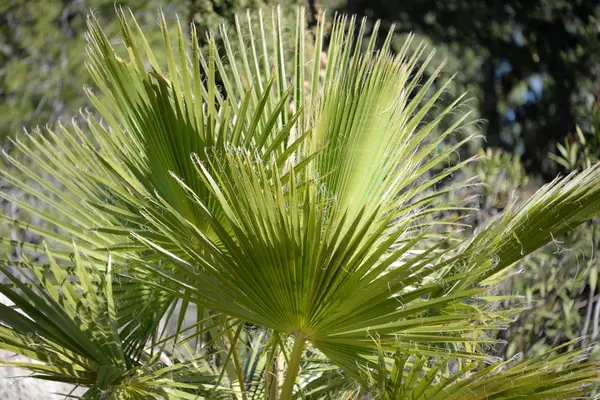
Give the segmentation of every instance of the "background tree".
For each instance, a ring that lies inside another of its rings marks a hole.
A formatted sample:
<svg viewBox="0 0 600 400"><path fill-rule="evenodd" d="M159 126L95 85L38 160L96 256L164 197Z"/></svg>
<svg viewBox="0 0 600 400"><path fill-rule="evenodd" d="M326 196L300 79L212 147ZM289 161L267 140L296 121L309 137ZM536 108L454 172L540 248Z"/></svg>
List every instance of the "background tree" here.
<svg viewBox="0 0 600 400"><path fill-rule="evenodd" d="M81 88L91 83L85 70L82 66L85 62L85 22L88 12L92 9L98 19L104 23L108 35L116 35L118 28L112 18L115 2L111 0L72 0L56 1L34 0L9 0L0 2L0 113L3 117L0 121L0 142L4 142L6 137L25 128L30 129L43 124L54 125L60 118L76 116L78 109L89 107L87 99L81 95ZM203 42L206 33L211 29L217 29L220 23L233 24L235 13L243 13L247 9L256 9L269 3L269 0L249 0L233 1L211 0L180 0L169 2L162 0L129 0L121 3L134 11L143 27L155 26L157 8L161 9L169 19L179 18L185 26L194 23ZM147 38L153 45L161 36L151 31ZM295 4L295 1L285 1L286 4Z"/></svg>
<svg viewBox="0 0 600 400"><path fill-rule="evenodd" d="M525 166L529 171L544 173L546 178L551 178L557 169L547 158L547 153L568 134L574 132L576 121L584 125L588 124L593 95L600 84L600 6L596 2L584 0L538 0L532 1L494 0L478 1L472 0L426 1L414 0L395 2L379 0L350 0L347 9L372 18L381 18L389 25L394 23L398 32L416 31L430 40L436 48L448 48L456 57L459 82L470 87L472 94L477 98L480 115L486 120L485 129L488 145L514 150L521 155Z"/></svg>
<svg viewBox="0 0 600 400"><path fill-rule="evenodd" d="M78 109L88 107L89 103L82 94L82 88L91 82L83 66L86 60L85 45L86 17L89 11L93 10L97 18L106 23L107 34L114 36L118 32L118 28L112 16L114 12L114 0L73 0L55 1L33 0L8 0L0 2L0 116L0 141L5 142L5 138L24 128L30 129L43 124L53 125L62 117L76 116ZM140 24L154 26L156 19L156 9L161 8L174 19L175 12L186 16L187 1L165 3L160 0L127 0L127 6L139 16ZM160 36L151 34L148 41L155 43Z"/></svg>

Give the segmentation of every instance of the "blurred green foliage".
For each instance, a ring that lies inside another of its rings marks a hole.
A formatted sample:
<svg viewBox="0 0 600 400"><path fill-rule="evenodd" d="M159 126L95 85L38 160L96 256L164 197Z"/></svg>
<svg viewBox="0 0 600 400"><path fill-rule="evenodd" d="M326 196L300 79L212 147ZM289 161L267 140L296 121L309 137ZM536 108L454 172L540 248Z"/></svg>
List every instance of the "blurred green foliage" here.
<svg viewBox="0 0 600 400"><path fill-rule="evenodd" d="M0 2L0 116L0 141L24 128L30 129L41 124L53 124L62 117L76 115L78 110L88 104L82 90L90 81L83 65L86 60L85 42L86 18L91 9L110 34L117 34L117 22L114 18L115 1L109 0L72 0L58 1L36 0L7 0ZM173 16L177 13L185 14L185 1L167 3L159 0L131 0L123 3L139 16L142 26L156 25L156 10L161 6L167 14ZM159 39L160 31L157 36L150 41Z"/></svg>
<svg viewBox="0 0 600 400"><path fill-rule="evenodd" d="M516 266L516 273L498 286L498 294L513 295L524 295L524 300L517 298L505 301L517 307L525 305L527 309L506 330L499 333L499 337L507 341L506 346L498 348L498 354L508 359L516 355L520 358L529 358L547 351L556 346L582 338L568 346L571 350L576 347L590 348L594 357L600 357L600 288L598 284L600 237L598 228L600 221L596 218L579 227L568 236L557 238L549 245L527 257ZM479 161L464 173L468 175L476 175L483 185L479 190L478 220L473 225L483 224L513 202L531 195L535 187L539 187L540 182L526 174L519 157L500 151L486 150ZM592 123L585 128L578 127L575 134L569 135L550 157L567 173L597 163L600 159L600 98L592 107L593 112L589 119Z"/></svg>
<svg viewBox="0 0 600 400"><path fill-rule="evenodd" d="M575 132L575 122L587 127L594 93L600 86L600 2L585 0L445 0L411 0L397 1L375 0L348 0L346 8L371 18L379 18L388 26L394 24L397 32L415 32L436 47L443 56L450 56L448 71L457 72L457 94L468 89L482 118L487 121L484 127L488 146L500 147L519 154L528 171L543 174L548 181L557 173L557 165L546 155L570 133Z"/></svg>
<svg viewBox="0 0 600 400"><path fill-rule="evenodd" d="M510 281L506 289L526 293L528 304L534 306L504 335L511 340L506 350L506 356L511 356L516 352L532 355L547 350L556 344L583 337L581 344L584 348L591 345L594 354L600 358L600 288L598 284L600 238L598 227L600 219L596 218L579 227L569 236L557 239L542 252L524 262L523 273ZM550 158L559 164L568 172L585 168L600 161L600 97L593 103L590 123L585 131L578 126L575 134L568 135L563 144L558 144L556 152L550 154Z"/></svg>
<svg viewBox="0 0 600 400"><path fill-rule="evenodd" d="M194 21L203 40L207 30L216 28L222 22L233 22L234 13L241 12L247 8L256 8L267 2L259 0L178 0L169 2L162 0L129 0L117 2L110 0L69 0L59 1L37 0L0 0L0 117L0 143L23 128L31 129L41 124L53 125L62 117L77 115L78 110L89 105L81 88L91 82L83 65L86 61L85 41L86 17L91 10L106 29L107 34L116 36L118 29L114 13L115 4L130 8L143 28L152 27L147 29L149 42L155 48L160 48L161 33L157 28L156 11L161 8L168 19L178 17L186 25Z"/></svg>

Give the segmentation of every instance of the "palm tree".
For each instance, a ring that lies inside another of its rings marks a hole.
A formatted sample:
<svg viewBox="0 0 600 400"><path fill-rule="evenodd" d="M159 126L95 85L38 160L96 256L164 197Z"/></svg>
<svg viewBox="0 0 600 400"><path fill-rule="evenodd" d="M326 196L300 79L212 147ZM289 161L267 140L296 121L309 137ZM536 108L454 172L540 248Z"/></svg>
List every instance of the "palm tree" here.
<svg viewBox="0 0 600 400"><path fill-rule="evenodd" d="M390 399L469 398L571 398L584 396L598 380L597 364L585 360L585 354L550 355L506 369L484 352L494 341L486 332L504 327L519 310L498 308L489 288L519 259L600 212L600 170L596 167L557 180L466 240L452 232L469 210L469 198L451 202L446 195L474 182L452 180L453 173L472 160L453 162L458 149L474 138L458 134L468 115L462 96L432 117L431 112L450 83L422 77L432 55L408 39L398 54L391 54L392 30L380 48L374 35L363 41L368 22L337 15L328 34L322 17L314 32L306 30L304 9L297 10L295 26L276 8L271 14L239 15L232 33L222 26L218 35L225 48L217 49L215 34L208 35L208 54L201 53L196 30L187 41L179 24L174 38L161 16L166 58L157 57L134 18L118 10L123 45L116 49L93 17L89 18L88 68L98 90L86 91L96 110L86 115L86 126L38 131L13 139L15 151L6 157L12 166L0 171L7 181L29 195L31 203L2 192L1 196L45 223L36 225L3 217L9 223L43 237L44 245L4 240L3 245L22 249L22 260L4 259L2 273L11 281L0 290L14 304L0 307L0 348L37 360L21 365L39 378L66 382L88 388L82 399L195 398L357 398L365 393ZM455 122L442 131L439 124L452 114ZM452 136L455 144L443 145Z"/></svg>

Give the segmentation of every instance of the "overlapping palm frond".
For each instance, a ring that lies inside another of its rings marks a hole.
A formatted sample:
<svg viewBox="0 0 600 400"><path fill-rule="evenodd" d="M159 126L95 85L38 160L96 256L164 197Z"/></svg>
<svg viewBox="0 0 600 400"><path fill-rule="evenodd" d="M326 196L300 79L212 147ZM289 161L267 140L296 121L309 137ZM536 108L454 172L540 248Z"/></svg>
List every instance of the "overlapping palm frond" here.
<svg viewBox="0 0 600 400"><path fill-rule="evenodd" d="M391 225L389 218L376 220L377 210L366 216L363 210L348 226L335 219L335 201L319 189L319 182L292 173L288 174L289 188L276 176L269 178L265 166L243 150L226 152L225 159L205 167L196 160L198 172L220 200L228 221L225 226L196 198L217 238L220 246L182 217L179 224L170 226L148 216L160 234L170 238L185 252L176 271L169 273L150 264L146 265L173 285L185 284L185 290L198 294L198 299L208 307L269 328L308 340L337 363L354 369L361 353L366 357L375 348L372 333L389 346L399 345L407 350L435 354L441 350L434 343L486 342L485 338L466 337L463 332L484 329L480 324L491 326L502 316L501 312L484 315L475 307L460 306L462 300L481 293L481 289L468 290L456 295L441 295L424 300L427 295L434 294L449 282L432 282L415 290L406 287L434 273L431 266L440 257L434 250L439 244L411 257L409 252L422 235L397 243L409 224ZM443 312L448 307L455 310L451 315L426 316L424 312L435 307ZM168 253L140 236L149 247ZM378 243L387 228L386 242ZM218 183L220 176L228 176L228 180ZM190 196L194 198L192 189L184 185ZM398 247L388 254L392 242ZM196 246L188 245L191 236ZM165 209L176 212L164 202ZM276 165L269 170L277 172Z"/></svg>
<svg viewBox="0 0 600 400"><path fill-rule="evenodd" d="M459 127L462 121L436 136L431 134L444 116L460 104L460 99L431 122L422 123L428 111L445 89L443 84L425 104L421 102L435 80L418 85L425 61L419 52L409 58L405 48L396 57L389 54L389 38L380 51L375 51L373 42L367 44L367 52L360 52L363 24L355 44L345 34L354 30L354 20L339 19L334 23L326 67L321 71L319 43L323 41L322 26L317 29L315 56L307 62L316 66L304 92L300 87L293 95L308 100L301 119L309 131L305 145L296 151L300 160L314 158L303 168L290 171L237 145L208 157L192 156L198 175L215 200L210 205L183 178L173 175L215 233L211 238L162 197L156 202L170 217L151 212L145 213L156 234L170 239L183 253L175 255L170 249L138 235L141 241L180 263L173 272L147 265L174 285L196 294L207 306L269 328L295 335L301 343L307 340L326 354L331 360L358 375L358 365L373 362L374 336L387 347L400 346L406 352L480 359L476 345L488 342L483 330L507 323L512 312L484 310L481 284L490 273L508 267L516 258L491 266L497 254L506 251L514 237L526 237L535 226L516 216L514 226L502 225L502 235L494 234L495 241L482 243L489 230L476 237L468 249L455 249L442 242L432 244L419 222L424 215L460 208L455 203L431 209L439 192L429 190L460 166L450 167L432 175L430 170L447 160L457 147L437 151L438 144ZM568 178L522 207L518 214L524 215L563 197L561 217L572 220L547 219L546 236L531 245L535 248L550 239L553 232L588 219L586 208L598 210L599 199L590 179L597 181L598 171L592 170L573 179ZM585 193L587 206L574 208L568 197L579 198ZM298 75L285 76L277 69L275 80L297 82ZM584 190L565 194L566 189L580 185ZM467 305L463 300L480 299ZM295 54L304 55L296 45Z"/></svg>
<svg viewBox="0 0 600 400"><path fill-rule="evenodd" d="M430 120L428 116L449 83L422 77L431 58L421 45L409 52L409 40L396 55L390 51L393 29L380 49L374 38L363 44L366 22L336 15L330 35L322 18L314 32L305 30L304 11L298 10L295 29L284 25L279 8L270 14L237 18L233 36L223 27L219 34L225 49L218 49L215 35L208 36L208 54L202 54L194 28L188 42L180 25L173 41L162 17L166 59L159 61L134 19L118 11L124 48L115 48L92 16L89 23L89 70L100 92L88 91L98 117L87 114L87 128L62 128L60 134L37 132L15 141L15 149L25 157L7 156L24 181L8 170L0 172L11 183L48 206L40 209L5 193L0 196L45 221L51 228L31 227L17 220L7 221L43 236L53 246L49 278L40 264L25 264L38 278L25 286L6 269L18 289L6 285L2 289L28 317L8 309L1 325L5 336L0 345L44 362L26 366L47 378L84 384L98 390L155 392L157 396L203 396L207 385L194 378L217 375L207 395L240 398L318 398L328 389L366 381L364 371L379 368L378 350L423 363L454 358L459 366L490 360L483 350L491 341L485 331L509 323L516 311L490 308L495 298L485 296L490 279L526 254L600 212L600 171L597 167L555 182L464 243L454 241L443 227L461 224L456 214L468 211L468 201L442 202L442 195L472 182L446 183L466 161L451 163L455 151L472 137L449 147L439 146L466 121L461 97ZM168 380L154 370L146 371L167 343L188 349L190 360L159 371L183 373L184 380ZM346 372L338 378L324 373L314 380L298 378L297 373L311 368L303 359L310 350ZM64 355L60 362L31 351L33 345L20 336L39 329L50 352ZM568 394L573 386L551 367L553 379L544 382ZM261 334L247 334L246 323L258 326L271 341L259 351ZM188 330L182 324L191 303L196 306L196 321ZM177 321L174 335L160 333L163 319ZM440 122L449 114L461 114L449 128L440 132ZM436 374L436 388L463 390ZM226 355L213 364L201 362L214 349ZM574 375L594 382L589 363ZM193 349L187 339L203 340L206 335L212 344ZM4 242L34 253L39 247L28 243ZM76 273L69 274L73 241L76 246ZM84 307L84 325L70 309ZM484 382L493 369L473 374ZM117 275L110 271L109 256L120 268ZM283 37L292 30L295 39L290 46ZM64 357L79 360L69 368ZM32 303L45 307L37 314ZM77 339L67 340L65 328ZM78 252L86 253L85 268ZM235 53L231 41L240 42Z"/></svg>
<svg viewBox="0 0 600 400"><path fill-rule="evenodd" d="M389 400L411 399L450 400L533 399L544 400L589 398L590 388L598 383L598 369L596 363L587 361L583 350L567 353L557 353L568 347L569 343L529 360L515 364L511 360L487 366L475 362L458 369L446 360L439 360L418 356L413 356L399 352L395 354L393 366L390 371L381 353L380 368L376 371L369 371L373 382L372 393L378 398Z"/></svg>
<svg viewBox="0 0 600 400"><path fill-rule="evenodd" d="M136 346L138 338L119 328L119 305L115 304L113 276L110 257L105 272L100 273L87 262L87 258L75 248L73 267L68 269L58 265L50 252L46 253L50 263L45 267L37 266L25 261L23 266L34 273L35 279L17 275L4 266L0 267L3 276L11 281L0 286L0 291L13 305L0 304L0 342L2 348L30 358L31 362L1 361L6 365L12 365L32 371L35 378L71 383L88 389L82 398L138 399L157 398L182 399L196 398L193 391L208 390L201 384L206 384L210 388L216 379L207 370L199 367L203 358L198 356L193 362L184 362L172 365L164 364L165 356L158 352L147 351Z"/></svg>
<svg viewBox="0 0 600 400"><path fill-rule="evenodd" d="M124 12L118 12L125 42L138 61L144 53L150 69L144 69L145 65L123 62L94 19L90 19L90 71L102 93L88 92L97 108L96 113L87 115L87 128L61 127L59 134L49 130L39 131L14 139L15 151L6 157L12 168L0 171L7 181L33 198L35 205L3 192L1 196L44 222L42 227L3 217L12 227L28 230L52 243L54 257L61 263L69 263L72 241L89 256L89 260L100 272L105 268L107 251L112 252L113 260L123 266L140 257L150 261L153 252L132 240L131 233L148 234L141 211L152 206L151 199L155 192L168 199L189 218L194 219L193 203L186 202L184 193L169 175L172 170L185 177L187 169L194 171L187 159L192 151L204 154L203 148L221 149L227 144L245 144L259 142L254 148L263 150L265 156L279 157L283 164L281 145L298 146L287 141L291 125L282 125L279 118L289 93L279 93L273 82L250 82L244 92L245 103L226 99L216 88L214 78L221 66L213 40L209 47L211 53L202 59L195 31L191 53L184 46L183 34L179 26L179 61L183 60L188 69L175 68L166 26L162 19L168 58L168 72L162 72L137 25L127 25ZM174 296L121 272L115 293L116 301L120 304L119 327L138 340L128 344L132 351L143 347L147 339L156 333L161 317L175 307ZM2 240L5 249L15 246L29 252L39 253L39 244ZM180 79L187 95L182 99L175 90ZM151 235L153 241L165 245L168 241ZM195 185L196 193L202 192L202 187ZM127 118L122 112L134 110ZM187 312L184 306L180 311L180 317ZM196 220L199 227L205 222Z"/></svg>
<svg viewBox="0 0 600 400"><path fill-rule="evenodd" d="M37 209L7 193L1 193L3 198L36 215L62 233L57 233L11 220L7 222L23 227L66 247L75 239L81 249L105 261L105 249L111 250L114 257L119 257L122 250L128 253L145 250L131 240L130 232L147 233L139 210L152 206L150 199L157 193L201 228L205 222L195 217L197 211L170 174L175 173L187 182L203 200L209 201L206 187L196 178L189 156L195 152L202 160L206 155L205 149L223 150L227 146L249 146L265 158L275 157L282 166L301 142L290 137L294 123L284 119L297 120L298 113L289 115L290 90L282 89L274 79L266 78L268 71L262 71L263 64L254 66L261 72L238 88L240 97L234 97L232 89L226 96L218 90L215 80L217 74L224 78L225 70L213 39L209 39L209 55L203 55L199 48L199 39L193 28L191 41L186 40L179 25L177 44L172 44L164 18L160 20L164 38L167 68L162 68L135 21L128 23L124 11L118 11L125 47L130 59L125 62L92 16L89 22L89 70L100 92L87 91L96 108L94 114L87 114L86 132L77 126L62 127L57 135L50 130L37 131L14 140L15 154L6 155L7 161L20 173L18 177L8 167L0 172L9 183L47 204L48 210ZM164 245L162 238L150 238ZM64 253L55 252L57 258Z"/></svg>

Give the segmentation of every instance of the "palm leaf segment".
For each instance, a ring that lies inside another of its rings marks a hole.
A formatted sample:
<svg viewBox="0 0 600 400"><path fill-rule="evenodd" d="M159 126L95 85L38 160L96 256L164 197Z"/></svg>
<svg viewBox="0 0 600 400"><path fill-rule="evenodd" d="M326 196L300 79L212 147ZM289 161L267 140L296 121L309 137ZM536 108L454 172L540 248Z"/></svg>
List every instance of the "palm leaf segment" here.
<svg viewBox="0 0 600 400"><path fill-rule="evenodd" d="M371 374L370 378L377 383L371 386L372 392L379 398L388 400L405 399L449 400L528 399L536 399L541 400L587 398L593 385L597 383L598 375L597 364L585 360L584 350L563 354L556 354L570 344L566 344L555 349L551 352L539 355L532 359L516 364L511 360L483 367L477 363L468 364L458 369L446 360L435 360L420 356L415 357L397 352L394 357L393 369L388 370L383 354L380 354L381 360L377 376Z"/></svg>
<svg viewBox="0 0 600 400"><path fill-rule="evenodd" d="M387 349L398 348L423 355L479 358L476 345L487 340L482 330L507 322L510 312L485 310L486 298L479 295L486 280L529 252L595 214L600 207L599 171L592 169L549 186L519 209L475 236L467 247L438 240L440 228L457 220L443 217L464 207L438 201L445 193L467 182L436 190L462 163L437 171L469 137L448 148L439 145L462 125L466 115L441 133L438 128L444 117L458 110L460 98L430 121L425 117L448 86L422 77L431 56L423 57L423 47L409 52L409 40L397 55L390 55L391 34L378 51L374 39L362 44L366 24L339 16L333 23L327 56L323 59L325 37L323 21L314 33L305 31L303 11L298 12L293 44L289 45L279 10L270 17L238 18L232 40L224 28L219 32L226 49L219 52L211 35L208 54L201 54L193 28L190 51L180 26L173 42L162 19L167 66L163 69L136 23L119 14L127 55L119 56L94 19L90 20L90 71L102 93L90 95L103 122L87 115L90 137L77 127L63 128L60 136L35 134L14 143L35 165L29 168L14 157L10 160L34 185L28 185L3 170L8 180L49 205L51 214L5 194L1 195L60 230L29 227L58 245L69 246L72 240L90 256L90 264L103 271L108 249L117 263L130 266L143 287L156 286L171 294L252 323L297 336L299 353L305 340L313 344L336 363L360 377L360 364L376 363L374 337ZM64 189L60 191L43 180L42 172L54 176ZM66 262L71 251L58 249L55 257ZM224 93L217 91L216 79L222 82ZM237 53L230 46L239 42Z"/></svg>
<svg viewBox="0 0 600 400"><path fill-rule="evenodd" d="M93 273L85 256L75 249L73 266L67 270L57 264L51 253L47 252L49 262L46 267L39 267L25 260L25 266L35 275L35 279L25 279L4 266L0 267L4 276L10 279L10 284L0 285L1 292L13 305L0 304L0 344L3 349L28 357L36 362L16 362L3 360L2 364L24 368L32 372L34 378L64 382L90 389L82 395L81 399L149 399L179 399L202 398L191 394L206 391L215 383L215 378L205 366L206 355L196 357L192 360L169 365L161 364L165 356L156 346L138 348L136 336L132 337L128 329L121 329L113 288L113 279L110 257L104 274Z"/></svg>

